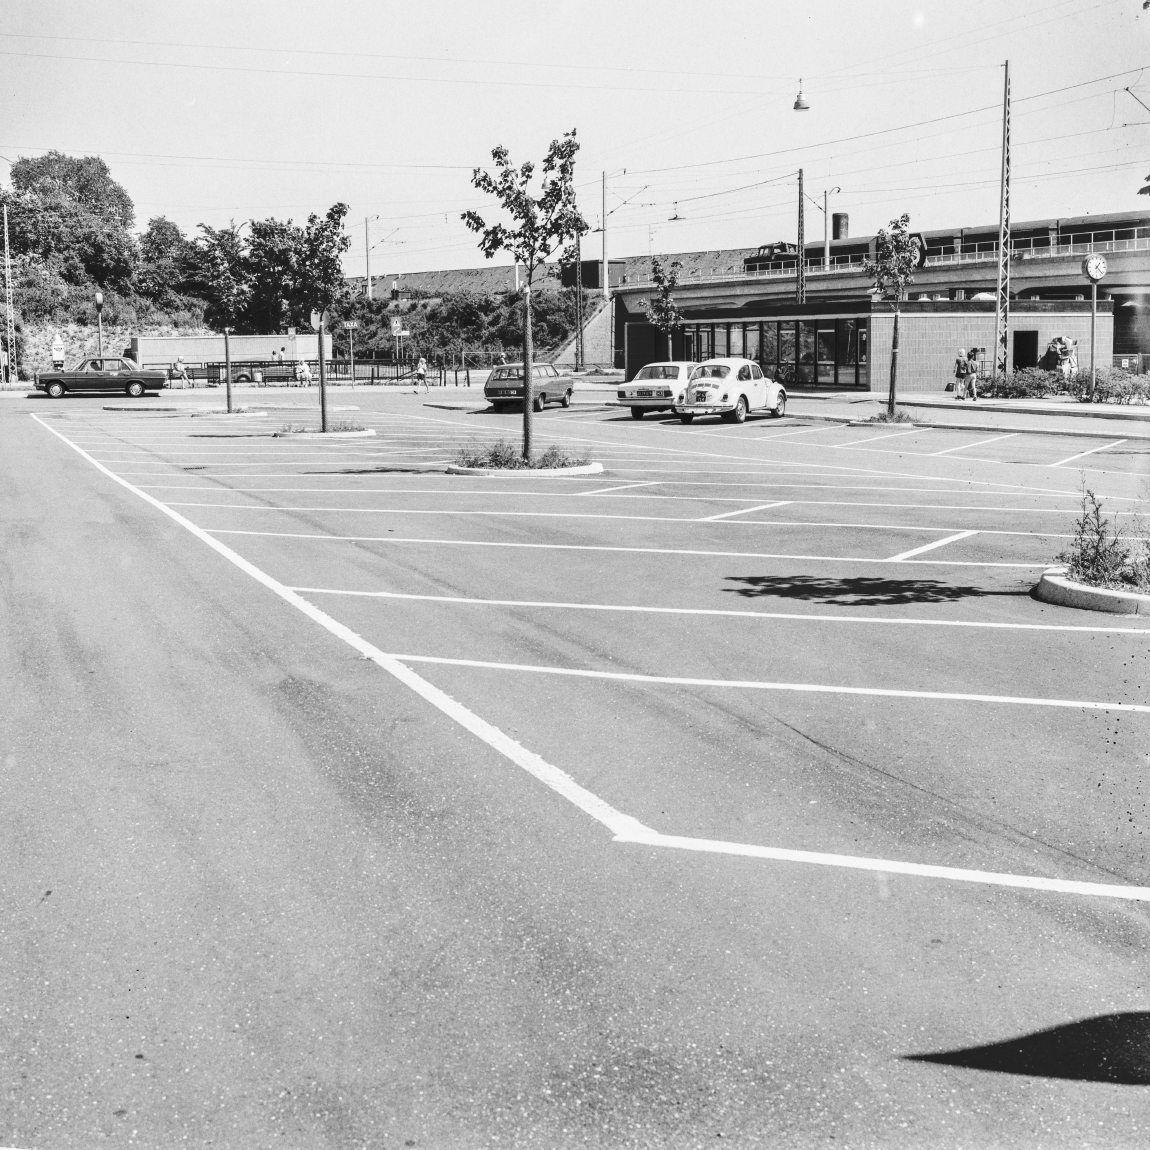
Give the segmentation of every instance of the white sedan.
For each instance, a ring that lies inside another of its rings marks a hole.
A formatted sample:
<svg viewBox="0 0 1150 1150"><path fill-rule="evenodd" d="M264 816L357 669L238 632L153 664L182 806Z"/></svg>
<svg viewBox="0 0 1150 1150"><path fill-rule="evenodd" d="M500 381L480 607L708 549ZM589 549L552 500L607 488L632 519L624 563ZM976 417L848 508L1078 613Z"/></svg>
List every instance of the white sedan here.
<svg viewBox="0 0 1150 1150"><path fill-rule="evenodd" d="M686 387L676 398L674 409L683 423L690 424L696 416L717 415L730 422L743 423L748 414L769 414L777 418L785 415L786 393L782 385L766 376L756 362L740 358L719 358L706 361L693 369Z"/></svg>
<svg viewBox="0 0 1150 1150"><path fill-rule="evenodd" d="M666 361L647 364L642 367L631 381L618 389L615 406L628 407L633 418L640 419L648 412L673 410L676 395L685 387L695 363L686 361Z"/></svg>

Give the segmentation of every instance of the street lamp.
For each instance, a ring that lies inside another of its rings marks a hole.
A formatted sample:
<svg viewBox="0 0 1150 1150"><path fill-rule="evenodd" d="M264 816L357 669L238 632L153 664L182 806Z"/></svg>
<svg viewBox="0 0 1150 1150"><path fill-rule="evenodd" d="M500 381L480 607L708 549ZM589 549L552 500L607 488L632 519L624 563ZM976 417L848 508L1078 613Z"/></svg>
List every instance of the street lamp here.
<svg viewBox="0 0 1150 1150"><path fill-rule="evenodd" d="M98 353L101 358L103 357L102 311L104 303L103 292L97 291L94 298L98 323Z"/></svg>

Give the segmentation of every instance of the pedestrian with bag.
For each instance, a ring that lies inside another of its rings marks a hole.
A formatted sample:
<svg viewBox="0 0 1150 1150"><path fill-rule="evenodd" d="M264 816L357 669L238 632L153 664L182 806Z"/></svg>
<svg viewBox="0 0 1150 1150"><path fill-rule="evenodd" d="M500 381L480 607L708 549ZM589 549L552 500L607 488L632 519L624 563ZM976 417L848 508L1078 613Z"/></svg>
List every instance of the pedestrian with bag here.
<svg viewBox="0 0 1150 1150"><path fill-rule="evenodd" d="M965 400L966 396L967 384L970 368L970 362L965 348L960 348L955 361L954 370L955 379L954 384L955 398L959 401Z"/></svg>

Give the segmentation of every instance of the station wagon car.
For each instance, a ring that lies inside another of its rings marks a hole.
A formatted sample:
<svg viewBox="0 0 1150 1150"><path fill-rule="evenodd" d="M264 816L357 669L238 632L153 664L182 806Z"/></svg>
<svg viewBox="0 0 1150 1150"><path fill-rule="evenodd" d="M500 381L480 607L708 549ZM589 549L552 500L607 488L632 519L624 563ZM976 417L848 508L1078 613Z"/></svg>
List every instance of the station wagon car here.
<svg viewBox="0 0 1150 1150"><path fill-rule="evenodd" d="M497 365L491 372L484 386L484 398L496 409L523 403L525 392L523 363ZM532 379L534 390L534 411L542 411L547 403L558 402L565 408L571 406L574 381L572 377L559 372L555 365L546 363L534 363L532 367Z"/></svg>
<svg viewBox="0 0 1150 1150"><path fill-rule="evenodd" d="M104 356L82 360L70 370L52 371L37 374L34 387L53 398L60 398L68 392L103 392L122 393L134 397L142 396L147 391L158 391L168 385L168 372L163 369L141 369L132 359Z"/></svg>
<svg viewBox="0 0 1150 1150"><path fill-rule="evenodd" d="M648 412L673 410L676 395L683 390L695 365L687 361L667 361L648 364L640 368L632 380L618 389L615 405L629 408L632 418L641 419Z"/></svg>
<svg viewBox="0 0 1150 1150"><path fill-rule="evenodd" d="M717 415L730 422L743 423L749 414L768 414L779 418L785 414L786 393L782 385L764 375L758 363L740 358L718 358L705 361L694 368L686 386L676 399L675 410L683 423L691 423L696 416Z"/></svg>

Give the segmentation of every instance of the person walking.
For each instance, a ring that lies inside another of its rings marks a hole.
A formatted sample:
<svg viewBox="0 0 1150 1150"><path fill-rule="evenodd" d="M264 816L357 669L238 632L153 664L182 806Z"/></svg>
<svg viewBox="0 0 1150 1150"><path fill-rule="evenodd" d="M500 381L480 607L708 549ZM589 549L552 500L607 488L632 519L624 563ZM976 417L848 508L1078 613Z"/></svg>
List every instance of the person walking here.
<svg viewBox="0 0 1150 1150"><path fill-rule="evenodd" d="M173 367L173 371L174 381L178 381L177 386L183 388L188 388L192 386L186 367L181 357L178 357Z"/></svg>
<svg viewBox="0 0 1150 1150"><path fill-rule="evenodd" d="M970 362L965 348L959 348L954 367L955 380L954 385L955 397L958 402L966 399L967 381L970 369Z"/></svg>
<svg viewBox="0 0 1150 1150"><path fill-rule="evenodd" d="M428 365L426 359L421 355L416 366L414 373L416 385L415 391L417 394L421 383L425 393L429 391L427 380Z"/></svg>
<svg viewBox="0 0 1150 1150"><path fill-rule="evenodd" d="M966 380L968 394L972 402L978 400L977 387L979 368L977 349L972 347L968 352L967 356L968 368Z"/></svg>

